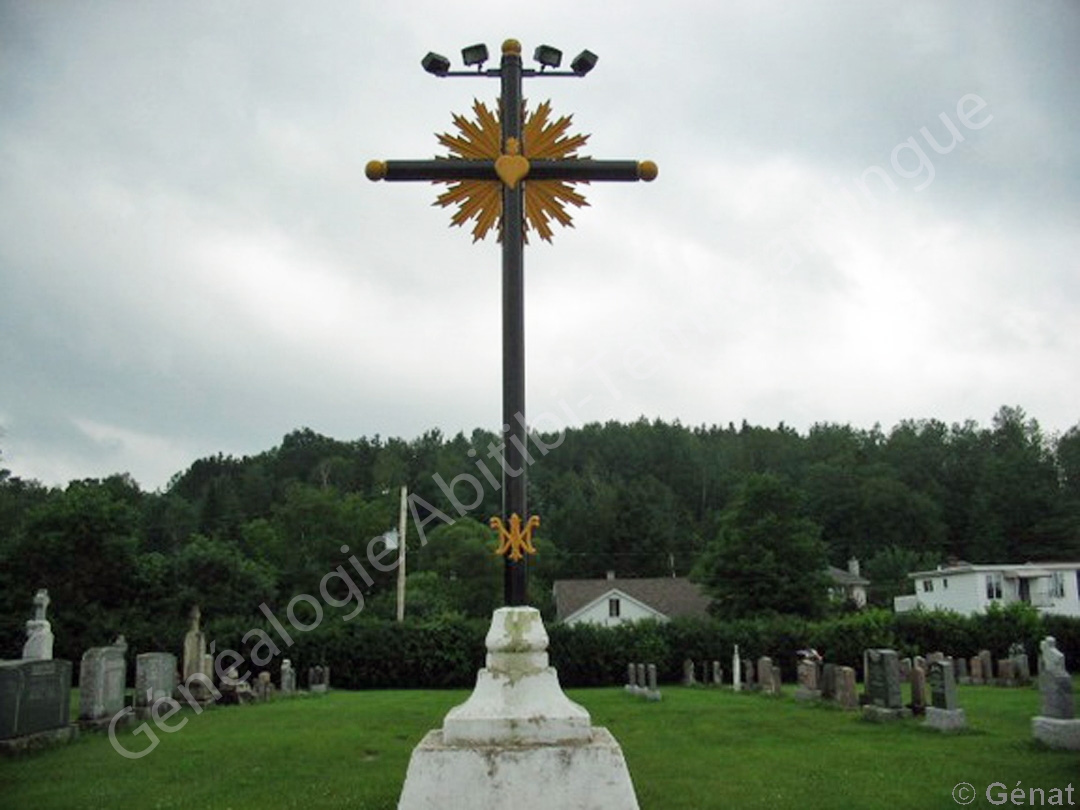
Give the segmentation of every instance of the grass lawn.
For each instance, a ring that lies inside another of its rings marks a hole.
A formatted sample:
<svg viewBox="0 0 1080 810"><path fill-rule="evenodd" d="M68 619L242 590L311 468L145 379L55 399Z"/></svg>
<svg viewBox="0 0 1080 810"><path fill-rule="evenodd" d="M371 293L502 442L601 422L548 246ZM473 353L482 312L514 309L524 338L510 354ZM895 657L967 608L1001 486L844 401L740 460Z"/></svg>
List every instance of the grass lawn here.
<svg viewBox="0 0 1080 810"><path fill-rule="evenodd" d="M618 689L570 690L568 694L591 712L594 724L608 727L623 745L642 810L725 808L919 808L956 808L951 789L962 781L977 789L972 807L990 807L984 791L992 783L1049 790L1074 784L1073 802L1080 807L1080 754L1044 750L1031 742L1030 719L1040 708L1037 690L959 687L971 730L953 737L920 728L917 719L884 725L861 722L853 713L797 703L790 697L777 698L704 689L668 687L660 703L647 703ZM465 699L466 692L374 691L333 693L241 707L215 707L197 716L188 709L170 719L188 718L187 726L170 735L155 731L161 743L147 756L133 761L117 755L105 733L85 733L72 744L0 762L0 808L234 808L338 808L384 810L395 808L411 750L427 730L438 726L447 710ZM129 729L120 739L129 750L141 751L149 742Z"/></svg>

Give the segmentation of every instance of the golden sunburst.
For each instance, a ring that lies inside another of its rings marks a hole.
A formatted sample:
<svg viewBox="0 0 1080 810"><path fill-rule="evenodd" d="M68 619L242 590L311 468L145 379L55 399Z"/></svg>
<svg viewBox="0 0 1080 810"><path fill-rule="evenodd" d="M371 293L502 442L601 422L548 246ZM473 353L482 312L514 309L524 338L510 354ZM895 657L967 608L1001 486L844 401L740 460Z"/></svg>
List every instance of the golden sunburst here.
<svg viewBox="0 0 1080 810"><path fill-rule="evenodd" d="M473 241L482 240L497 222L501 228L503 183L497 179L449 181L449 188L437 198L437 206L458 205L451 224L461 226L474 219ZM521 154L527 159L565 160L583 158L575 152L588 141L588 135L567 135L573 116L563 116L552 123L550 102L543 102L531 114L526 111L522 134ZM564 226L573 226L565 205L584 206L588 204L584 197L575 191L570 180L525 180L524 199L526 231L531 227L543 239L550 242L552 237L550 223L553 219ZM452 153L447 159L496 160L502 156L501 129L498 117L481 101L474 101L475 121L456 114L453 121L459 135L440 134L437 140Z"/></svg>

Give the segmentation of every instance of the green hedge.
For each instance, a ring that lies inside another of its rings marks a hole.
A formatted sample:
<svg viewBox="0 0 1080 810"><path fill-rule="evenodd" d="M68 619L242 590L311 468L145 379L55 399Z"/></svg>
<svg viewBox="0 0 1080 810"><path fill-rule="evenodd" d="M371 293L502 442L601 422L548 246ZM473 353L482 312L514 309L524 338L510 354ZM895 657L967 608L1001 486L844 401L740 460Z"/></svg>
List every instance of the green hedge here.
<svg viewBox="0 0 1080 810"><path fill-rule="evenodd" d="M627 662L655 662L662 683L681 680L683 660L720 661L729 679L733 646L738 643L743 661L768 655L781 666L786 681L794 678L797 649L815 647L828 661L861 669L863 650L873 647L892 647L906 657L939 651L968 658L987 648L996 658L1004 656L1012 643L1023 642L1035 667L1039 642L1044 635L1055 635L1072 671L1080 671L1080 618L1040 617L1031 609L1012 607L969 618L946 612L916 612L897 614L875 609L813 623L795 616L726 622L710 619L635 623L612 628L551 624L549 654L564 687L607 686L625 681ZM211 623L206 630L217 651L233 649L244 657L252 674L266 668L277 683L282 658L290 658L299 673L299 683L306 686L307 668L319 664L330 665L333 685L340 688L470 688L483 661L487 621L454 617L401 623L366 618L348 622L329 614L319 626L305 633L288 627L294 643L288 648L268 623ZM280 648L274 656L258 636L252 629L263 630ZM253 662L253 651L271 659L261 664Z"/></svg>

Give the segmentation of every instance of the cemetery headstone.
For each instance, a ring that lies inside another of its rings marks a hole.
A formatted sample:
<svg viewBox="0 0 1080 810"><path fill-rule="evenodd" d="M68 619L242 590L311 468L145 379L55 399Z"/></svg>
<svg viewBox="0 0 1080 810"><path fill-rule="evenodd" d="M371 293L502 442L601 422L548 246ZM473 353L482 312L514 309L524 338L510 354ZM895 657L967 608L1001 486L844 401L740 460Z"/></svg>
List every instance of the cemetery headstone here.
<svg viewBox="0 0 1080 810"><path fill-rule="evenodd" d="M715 660L712 661L711 676L711 683L715 686L721 686L723 683L723 673L721 665L719 661Z"/></svg>
<svg viewBox="0 0 1080 810"><path fill-rule="evenodd" d="M320 665L309 669L309 691L313 693L323 693L327 691L329 686L329 668Z"/></svg>
<svg viewBox="0 0 1080 810"><path fill-rule="evenodd" d="M993 660L990 651L984 649L979 652L978 657L981 663L981 675L984 684L992 684L994 679Z"/></svg>
<svg viewBox="0 0 1080 810"><path fill-rule="evenodd" d="M1057 647L1055 637L1048 636L1040 643L1039 672L1039 684L1042 700L1042 713L1032 720L1033 738L1051 747L1080 752L1080 719L1076 719L1071 678L1066 668L1064 656Z"/></svg>
<svg viewBox="0 0 1080 810"><path fill-rule="evenodd" d="M758 659L756 667L758 688L763 691L771 693L773 685L772 666L771 657L763 656Z"/></svg>
<svg viewBox="0 0 1080 810"><path fill-rule="evenodd" d="M172 697L177 687L177 660L175 655L165 652L152 652L136 655L136 676L134 702L135 713L138 718L145 719L150 718L150 710L156 701Z"/></svg>
<svg viewBox="0 0 1080 810"><path fill-rule="evenodd" d="M295 690L295 671L292 666L290 658L282 660L280 690L284 695L294 694Z"/></svg>
<svg viewBox="0 0 1080 810"><path fill-rule="evenodd" d="M27 639L23 647L22 660L51 660L53 656L54 637L51 628L51 624L46 618L46 612L50 601L47 590L43 589L37 591L33 600L34 616L26 622L26 629Z"/></svg>
<svg viewBox="0 0 1080 810"><path fill-rule="evenodd" d="M694 662L689 658L684 660L683 667L683 686L693 686L696 682Z"/></svg>
<svg viewBox="0 0 1080 810"><path fill-rule="evenodd" d="M858 709L859 705L855 669L850 667L842 666L837 668L837 688L836 701L841 708L848 710Z"/></svg>
<svg viewBox="0 0 1080 810"><path fill-rule="evenodd" d="M9 751L34 746L37 741L49 739L71 739L77 727L70 724L70 698L72 678L71 661L30 659L24 660L0 661L0 747Z"/></svg>
<svg viewBox="0 0 1080 810"><path fill-rule="evenodd" d="M929 654L926 659L927 667L927 671L929 671L929 664L936 662L944 661L946 657L944 653L940 651L936 651Z"/></svg>
<svg viewBox="0 0 1080 810"><path fill-rule="evenodd" d="M121 635L111 646L91 648L84 653L81 661L80 678L79 723L85 726L95 726L108 725L114 716L123 711L125 703L127 666L126 661L127 643Z"/></svg>
<svg viewBox="0 0 1080 810"><path fill-rule="evenodd" d="M953 658L954 674L958 684L971 684L971 679L969 673L967 659L961 656Z"/></svg>
<svg viewBox="0 0 1080 810"><path fill-rule="evenodd" d="M742 662L745 674L743 682L749 690L753 690L757 688L756 673L753 661L749 660Z"/></svg>
<svg viewBox="0 0 1080 810"><path fill-rule="evenodd" d="M795 694L796 700L805 701L821 699L822 695L819 682L819 671L817 662L808 658L802 658L797 665L797 675L798 687Z"/></svg>
<svg viewBox="0 0 1080 810"><path fill-rule="evenodd" d="M974 685L982 685L984 682L983 663L981 657L975 656L970 659L970 682Z"/></svg>
<svg viewBox="0 0 1080 810"><path fill-rule="evenodd" d="M733 691L741 691L742 685L742 670L738 644L735 644L732 659L732 669Z"/></svg>
<svg viewBox="0 0 1080 810"><path fill-rule="evenodd" d="M637 679L637 669L635 663L629 663L627 666L627 682L625 686L626 691L633 693L638 689Z"/></svg>
<svg viewBox="0 0 1080 810"><path fill-rule="evenodd" d="M822 668L822 674L821 687L822 699L830 701L835 700L837 695L837 666L832 663L825 663Z"/></svg>
<svg viewBox="0 0 1080 810"><path fill-rule="evenodd" d="M658 688L657 681L657 669L655 664L649 663L646 668L647 685L644 689L646 699L652 701L656 701L661 699L661 694Z"/></svg>
<svg viewBox="0 0 1080 810"><path fill-rule="evenodd" d="M924 673L925 673L927 669L927 665L926 660L923 656L916 656L912 663L912 667L917 666L923 669Z"/></svg>
<svg viewBox="0 0 1080 810"><path fill-rule="evenodd" d="M205 634L200 628L201 613L198 605L193 605L189 615L191 625L184 638L181 676L182 682L196 701L205 702L211 699L207 681L212 685L213 679L213 669L204 669L207 656Z"/></svg>
<svg viewBox="0 0 1080 810"><path fill-rule="evenodd" d="M869 669L867 687L868 699L863 715L865 719L877 721L896 718L908 714L903 707L899 671L899 659L895 650L887 649L872 649L866 652Z"/></svg>
<svg viewBox="0 0 1080 810"><path fill-rule="evenodd" d="M930 693L930 704L926 708L926 725L944 732L959 730L966 726L965 714L958 704L954 667L947 661L935 661L930 664L930 669L927 677Z"/></svg>
<svg viewBox="0 0 1080 810"><path fill-rule="evenodd" d="M924 714L926 706L926 674L924 669L917 665L912 668L910 675L911 701L911 709L913 714L917 716Z"/></svg>
<svg viewBox="0 0 1080 810"><path fill-rule="evenodd" d="M772 678L771 689L770 693L776 696L780 696L782 693L782 677L779 665L775 665L770 667Z"/></svg>

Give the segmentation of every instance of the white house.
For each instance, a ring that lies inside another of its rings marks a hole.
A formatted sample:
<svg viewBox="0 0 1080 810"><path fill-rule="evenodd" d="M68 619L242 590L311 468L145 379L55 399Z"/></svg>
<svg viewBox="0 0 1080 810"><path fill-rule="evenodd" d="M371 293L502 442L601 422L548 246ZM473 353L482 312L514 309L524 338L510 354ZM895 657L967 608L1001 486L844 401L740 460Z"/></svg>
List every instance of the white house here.
<svg viewBox="0 0 1080 810"><path fill-rule="evenodd" d="M908 575L914 582L915 594L895 597L894 608L898 613L920 608L950 610L967 615L985 612L991 604L1006 605L1019 602L1028 603L1043 613L1080 617L1080 562L1062 563L980 564L958 562L932 570L916 572Z"/></svg>
<svg viewBox="0 0 1080 810"><path fill-rule="evenodd" d="M645 619L664 621L677 617L705 617L710 600L697 585L684 578L650 578L616 579L613 572L608 572L607 579L573 580L557 580L553 587L556 610L556 620L568 624L588 623L609 626Z"/></svg>

